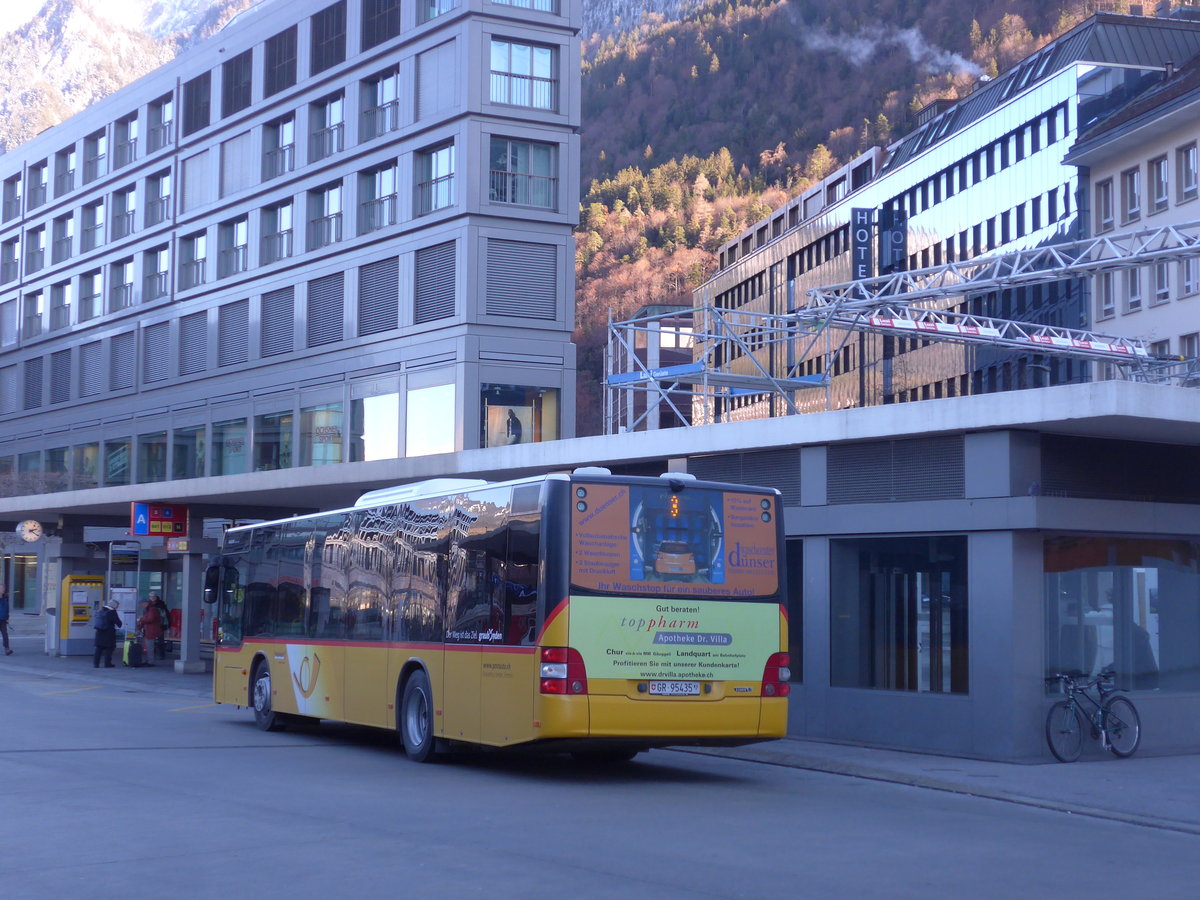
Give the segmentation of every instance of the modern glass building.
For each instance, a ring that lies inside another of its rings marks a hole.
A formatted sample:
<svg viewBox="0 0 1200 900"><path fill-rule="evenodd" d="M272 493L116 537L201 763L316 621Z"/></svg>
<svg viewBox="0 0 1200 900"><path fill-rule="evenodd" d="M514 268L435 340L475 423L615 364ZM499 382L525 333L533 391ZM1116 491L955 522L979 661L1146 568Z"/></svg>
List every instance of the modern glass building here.
<svg viewBox="0 0 1200 900"><path fill-rule="evenodd" d="M397 0L269 0L240 15L213 38L0 159L0 497L19 499L49 492L136 489L141 499L178 497L178 485L203 478L233 478L249 492L265 474L556 439L573 434L574 348L573 226L577 219L580 6L572 0L462 0L402 4Z"/></svg>
<svg viewBox="0 0 1200 900"><path fill-rule="evenodd" d="M851 210L867 210L875 223L876 243L898 236L899 250L883 261L877 245L872 252L873 274L889 263L912 270L1089 235L1088 200L1076 166L1063 161L1081 133L1200 50L1200 22L1179 18L1154 18L1101 14L1093 17L961 100L936 102L918 114L918 127L886 150L874 150L837 171L721 248L718 272L694 293L694 305L781 315L807 305L806 290L851 280ZM796 390L791 398L801 411L876 405L1081 381L1091 377L1086 363L1011 351L876 334L830 335L830 341L810 348L802 338L752 353L773 377L827 376L828 390ZM1090 327L1089 285L1082 279L950 299L942 307L958 312L1075 328ZM716 421L761 418L782 413L766 393L714 399ZM725 371L753 375L758 368L735 348L722 363Z"/></svg>

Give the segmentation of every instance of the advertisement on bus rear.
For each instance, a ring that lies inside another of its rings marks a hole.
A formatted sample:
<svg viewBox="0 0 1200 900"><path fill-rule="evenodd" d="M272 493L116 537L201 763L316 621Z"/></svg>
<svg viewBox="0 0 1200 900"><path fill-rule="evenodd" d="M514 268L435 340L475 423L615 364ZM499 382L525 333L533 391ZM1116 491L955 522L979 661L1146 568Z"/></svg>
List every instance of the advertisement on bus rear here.
<svg viewBox="0 0 1200 900"><path fill-rule="evenodd" d="M570 643L582 654L590 678L618 678L657 681L760 681L767 658L780 650L780 610L774 603L749 604L731 601L666 601L650 598L572 596L570 602Z"/></svg>
<svg viewBox="0 0 1200 900"><path fill-rule="evenodd" d="M769 495L722 491L691 487L673 492L668 485L574 484L573 489L571 559L571 583L584 591L623 593L662 597L768 597L777 593L779 581L775 498Z"/></svg>

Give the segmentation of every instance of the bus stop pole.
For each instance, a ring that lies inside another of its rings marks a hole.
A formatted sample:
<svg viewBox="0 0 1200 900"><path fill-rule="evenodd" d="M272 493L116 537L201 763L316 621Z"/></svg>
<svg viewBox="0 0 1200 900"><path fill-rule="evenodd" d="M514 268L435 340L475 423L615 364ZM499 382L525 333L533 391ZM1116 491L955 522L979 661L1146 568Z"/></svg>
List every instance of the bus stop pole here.
<svg viewBox="0 0 1200 900"><path fill-rule="evenodd" d="M201 618L205 557L204 552L196 552L203 548L203 518L189 515L188 529L190 550L183 556L182 577L182 605L180 642L180 657L175 663L176 673L200 673L206 669L200 652Z"/></svg>

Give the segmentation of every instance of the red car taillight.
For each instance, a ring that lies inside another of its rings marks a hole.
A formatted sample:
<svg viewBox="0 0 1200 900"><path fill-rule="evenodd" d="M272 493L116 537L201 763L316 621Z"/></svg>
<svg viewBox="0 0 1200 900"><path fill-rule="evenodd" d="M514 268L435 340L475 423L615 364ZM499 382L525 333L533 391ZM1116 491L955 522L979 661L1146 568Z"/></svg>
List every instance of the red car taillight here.
<svg viewBox="0 0 1200 900"><path fill-rule="evenodd" d="M556 647L544 647L541 651L540 678L540 693L545 694L568 695L579 695L587 693L587 676L583 660L578 651L572 648Z"/></svg>
<svg viewBox="0 0 1200 900"><path fill-rule="evenodd" d="M780 652L771 655L767 661L762 680L761 695L768 697L787 697L790 693L790 658L788 653Z"/></svg>

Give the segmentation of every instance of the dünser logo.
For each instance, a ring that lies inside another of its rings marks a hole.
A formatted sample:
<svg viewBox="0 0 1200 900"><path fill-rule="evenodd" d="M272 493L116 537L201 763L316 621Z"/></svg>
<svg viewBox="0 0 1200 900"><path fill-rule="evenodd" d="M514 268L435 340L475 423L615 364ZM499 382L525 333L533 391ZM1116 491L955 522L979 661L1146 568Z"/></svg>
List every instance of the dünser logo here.
<svg viewBox="0 0 1200 900"><path fill-rule="evenodd" d="M727 555L727 560L730 568L765 570L774 570L776 565L772 547L745 545L737 541Z"/></svg>

